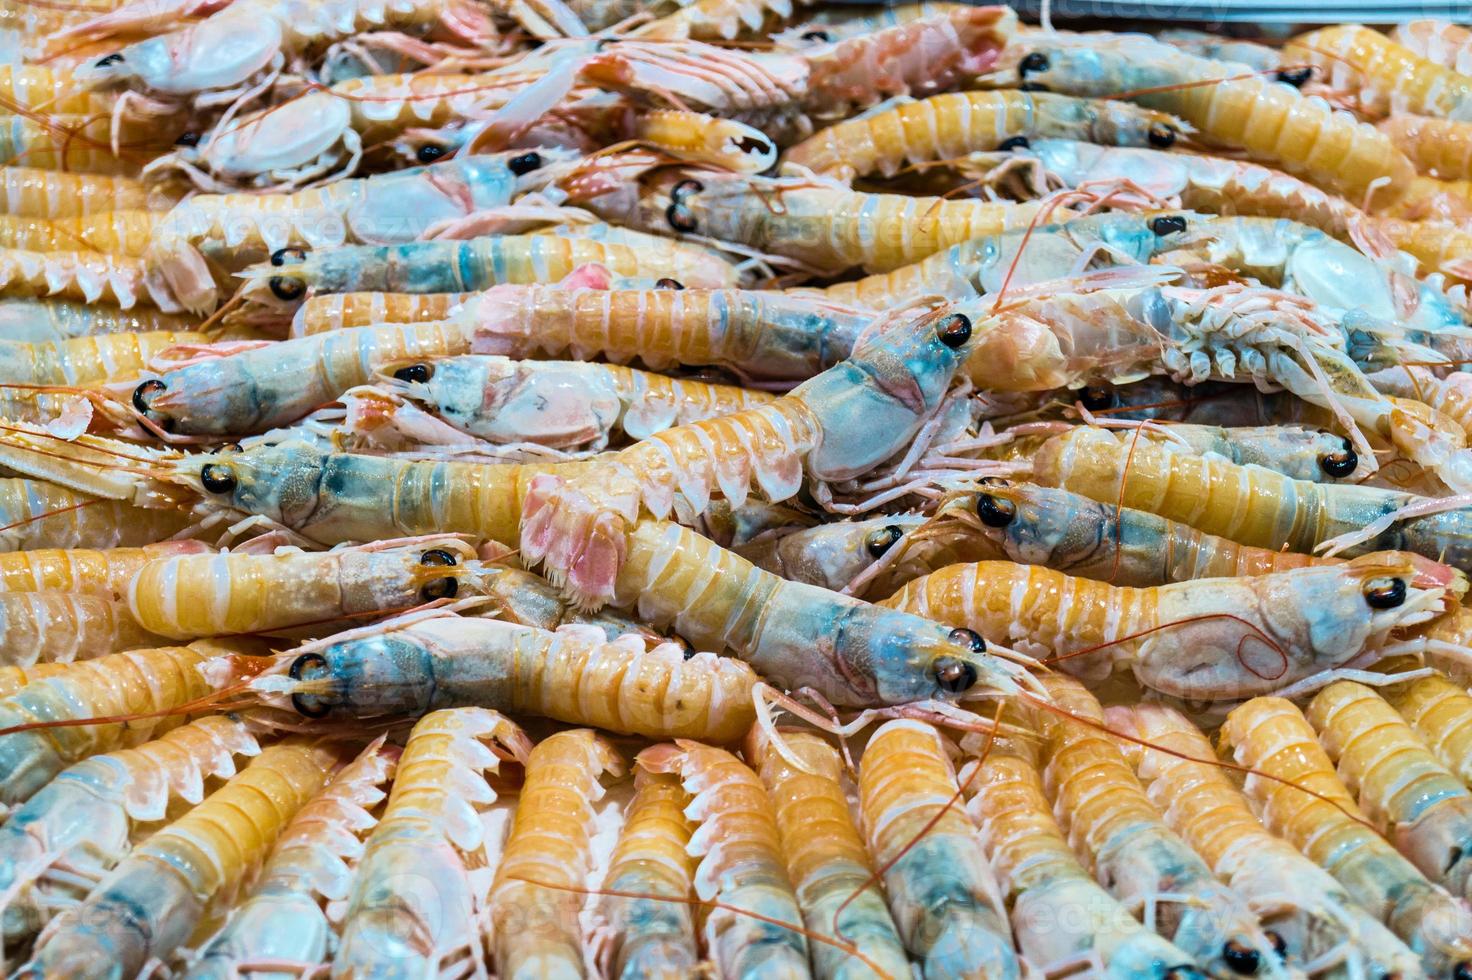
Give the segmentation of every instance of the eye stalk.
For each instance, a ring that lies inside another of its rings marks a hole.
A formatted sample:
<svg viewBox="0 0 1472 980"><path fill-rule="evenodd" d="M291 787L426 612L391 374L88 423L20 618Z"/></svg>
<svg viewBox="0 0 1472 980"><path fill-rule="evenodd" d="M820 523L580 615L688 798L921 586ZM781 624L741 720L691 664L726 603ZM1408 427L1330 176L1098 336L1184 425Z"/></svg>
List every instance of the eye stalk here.
<svg viewBox="0 0 1472 980"><path fill-rule="evenodd" d="M1227 942L1224 946L1222 955L1227 967L1235 973L1242 975L1256 975L1261 965L1262 955L1256 950L1234 939Z"/></svg>
<svg viewBox="0 0 1472 980"><path fill-rule="evenodd" d="M896 525L887 525L872 532L866 537L865 546L868 553L876 559L881 557L903 537L903 529Z"/></svg>
<svg viewBox="0 0 1472 980"><path fill-rule="evenodd" d="M1030 74L1049 71L1051 65L1049 57L1041 52L1030 52L1021 59L1018 65L1019 74L1024 78Z"/></svg>
<svg viewBox="0 0 1472 980"><path fill-rule="evenodd" d="M1327 475L1334 478L1344 478L1354 473L1358 466L1359 458L1348 439L1343 439L1342 448L1339 452L1326 453L1319 456L1318 461L1321 470Z"/></svg>
<svg viewBox="0 0 1472 980"><path fill-rule="evenodd" d="M960 313L953 313L941 320L937 327L936 332L937 338L943 345L952 350L957 350L966 344L972 336L972 324L969 318Z"/></svg>
<svg viewBox="0 0 1472 980"><path fill-rule="evenodd" d="M1152 218L1147 225L1155 235L1161 237L1186 231L1187 221L1185 217L1178 215L1172 215Z"/></svg>
<svg viewBox="0 0 1472 980"><path fill-rule="evenodd" d="M934 670L936 681L940 688L950 694L962 694L976 684L978 676L975 666L964 661L947 657L937 659Z"/></svg>
<svg viewBox="0 0 1472 980"><path fill-rule="evenodd" d="M291 277L281 276L272 276L268 284L271 291L278 299L289 302L299 299L305 294L306 286L302 281Z"/></svg>
<svg viewBox="0 0 1472 980"><path fill-rule="evenodd" d="M540 154L535 152L529 152L509 159L507 166L516 176L521 176L541 168L543 164L543 160Z"/></svg>
<svg viewBox="0 0 1472 980"><path fill-rule="evenodd" d="M1372 579L1366 583L1363 593L1366 602L1372 609L1387 610L1401 606L1407 598L1407 583L1402 577Z"/></svg>
<svg viewBox="0 0 1472 980"><path fill-rule="evenodd" d="M1016 517L1016 506L1012 501L983 493L978 496L976 507L978 517L986 526L994 528L1003 528L1012 523Z"/></svg>
<svg viewBox="0 0 1472 980"><path fill-rule="evenodd" d="M1172 147L1178 139L1178 131L1173 127L1164 123L1156 123L1151 125L1147 133L1147 139L1151 146L1160 149L1166 149Z"/></svg>
<svg viewBox="0 0 1472 980"><path fill-rule="evenodd" d="M205 465L200 472L201 483L206 491L215 494L224 494L233 492L239 484L231 468L225 464L211 463Z"/></svg>
<svg viewBox="0 0 1472 980"><path fill-rule="evenodd" d="M318 653L310 652L301 655L292 662L288 669L288 676L293 680L314 680L319 671L327 667L327 660ZM308 718L322 718L330 712L330 707L321 703L321 699L315 696L292 693L291 698L293 708L300 714Z"/></svg>

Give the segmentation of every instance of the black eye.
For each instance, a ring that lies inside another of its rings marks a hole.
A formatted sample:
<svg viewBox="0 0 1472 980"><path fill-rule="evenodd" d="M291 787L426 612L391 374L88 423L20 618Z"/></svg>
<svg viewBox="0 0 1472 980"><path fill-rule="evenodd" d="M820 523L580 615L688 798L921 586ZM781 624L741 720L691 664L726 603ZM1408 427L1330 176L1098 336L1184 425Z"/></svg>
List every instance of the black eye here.
<svg viewBox="0 0 1472 980"><path fill-rule="evenodd" d="M432 581L423 586L420 592L421 597L426 601L452 598L458 593L458 583L456 579L447 577Z"/></svg>
<svg viewBox="0 0 1472 980"><path fill-rule="evenodd" d="M314 679L318 672L327 666L326 658L317 653L306 653L294 660L289 667L288 674L292 680ZM321 699L311 695L292 694L292 705L299 714L309 718L321 718L329 713L330 707L321 703ZM311 676L307 675L310 669Z"/></svg>
<svg viewBox="0 0 1472 980"><path fill-rule="evenodd" d="M420 564L424 566L437 567L450 567L457 565L457 558L449 552L441 549L432 549L425 552L420 559Z"/></svg>
<svg viewBox="0 0 1472 980"><path fill-rule="evenodd" d="M392 374L395 379L406 382L423 384L428 382L433 377L433 369L429 364L416 363L397 370Z"/></svg>
<svg viewBox="0 0 1472 980"><path fill-rule="evenodd" d="M161 392L166 390L166 384L158 379L149 379L139 384L135 389L132 395L132 404L140 413L147 414L150 410L150 405L152 398Z"/></svg>
<svg viewBox="0 0 1472 980"><path fill-rule="evenodd" d="M1028 138L1024 136L1013 136L1004 140L997 145L997 150L1003 152L1011 151L1017 149L1025 149L1030 148L1030 142Z"/></svg>
<svg viewBox="0 0 1472 980"><path fill-rule="evenodd" d="M194 147L198 145L201 138L199 133L191 131L186 131L176 138L175 145L189 147Z"/></svg>
<svg viewBox="0 0 1472 980"><path fill-rule="evenodd" d="M1155 123L1148 129L1147 139L1151 146L1162 149L1170 148L1177 141L1178 133L1174 127L1161 123Z"/></svg>
<svg viewBox="0 0 1472 980"><path fill-rule="evenodd" d="M833 40L833 36L828 32L824 30L811 30L802 34L800 38L807 41L830 42Z"/></svg>
<svg viewBox="0 0 1472 980"><path fill-rule="evenodd" d="M115 52L101 58L95 62L95 67L102 68L121 63L125 60L123 54Z"/></svg>
<svg viewBox="0 0 1472 980"><path fill-rule="evenodd" d="M211 463L204 466L200 472L200 478L205 491L216 494L223 494L232 492L237 487L237 481L230 467L220 464Z"/></svg>
<svg viewBox="0 0 1472 980"><path fill-rule="evenodd" d="M1155 235L1162 237L1168 235L1185 231L1187 227L1187 221L1183 216L1174 215L1154 218L1148 222L1148 226Z"/></svg>
<svg viewBox="0 0 1472 980"><path fill-rule="evenodd" d="M1456 966L1454 972L1454 980L1472 980L1472 961L1461 961Z"/></svg>
<svg viewBox="0 0 1472 980"><path fill-rule="evenodd" d="M896 543L902 538L904 532L898 525L887 525L870 533L867 537L865 543L866 550L873 558L880 558Z"/></svg>
<svg viewBox="0 0 1472 980"><path fill-rule="evenodd" d="M419 162L427 164L434 162L444 156L446 151L443 147L433 144L423 144L416 150L415 157Z"/></svg>
<svg viewBox="0 0 1472 980"><path fill-rule="evenodd" d="M272 293L278 298L285 301L293 301L301 298L306 290L305 282L291 277L276 276L270 278L268 285Z"/></svg>
<svg viewBox="0 0 1472 980"><path fill-rule="evenodd" d="M958 349L968 342L972 334L972 325L970 319L959 313L953 313L939 322L936 332L937 338L943 345L952 350Z"/></svg>
<svg viewBox="0 0 1472 980"><path fill-rule="evenodd" d="M1367 582L1362 593L1366 602L1372 609L1383 610L1399 607L1405 602L1407 595L1407 585L1403 578L1378 578Z"/></svg>
<svg viewBox="0 0 1472 980"><path fill-rule="evenodd" d="M977 681L977 672L974 666L967 662L946 657L937 658L935 669L936 680L941 689L952 694L960 694L970 689Z"/></svg>
<svg viewBox="0 0 1472 980"><path fill-rule="evenodd" d="M1319 458L1319 469L1337 480L1346 477L1359 468L1360 459L1348 440L1344 440L1344 449L1336 453L1324 453Z"/></svg>
<svg viewBox="0 0 1472 980"><path fill-rule="evenodd" d="M1050 68L1050 60L1046 54L1039 52L1031 52L1023 57L1019 63L1018 69L1020 74L1024 77L1029 74L1039 72L1047 72Z"/></svg>
<svg viewBox="0 0 1472 980"><path fill-rule="evenodd" d="M1101 411L1112 407L1115 403L1115 393L1112 388L1091 386L1083 389L1079 396L1079 400L1088 411Z"/></svg>
<svg viewBox="0 0 1472 980"><path fill-rule="evenodd" d="M981 654L986 652L986 646L982 637L977 633L969 629L959 627L950 631L948 638L953 642L967 646L973 653ZM975 679L973 671L973 684Z"/></svg>
<svg viewBox="0 0 1472 980"><path fill-rule="evenodd" d="M299 264L306 261L306 251L299 247L288 246L278 249L270 255L270 263L274 266L279 267L291 264Z"/></svg>
<svg viewBox="0 0 1472 980"><path fill-rule="evenodd" d="M1229 940L1224 946L1222 955L1227 967L1234 972L1243 975L1252 975L1256 974L1261 964L1261 956L1259 952L1236 940Z"/></svg>
<svg viewBox="0 0 1472 980"><path fill-rule="evenodd" d="M1269 930L1265 930L1265 935L1274 951L1280 960L1286 961L1287 957L1287 944L1283 937L1275 931Z"/></svg>
<svg viewBox="0 0 1472 980"><path fill-rule="evenodd" d="M1326 474L1335 478L1341 478L1346 477L1354 473L1358 465L1358 457L1349 440L1344 439L1342 451L1322 454L1318 459L1321 470Z"/></svg>
<svg viewBox="0 0 1472 980"><path fill-rule="evenodd" d="M544 163L539 153L529 152L512 158L508 162L508 167L516 176L524 175L540 168Z"/></svg>
<svg viewBox="0 0 1472 980"><path fill-rule="evenodd" d="M698 222L694 215L683 204L676 202L670 204L666 210L665 216L668 224L675 230L686 233L694 233L698 227Z"/></svg>
<svg viewBox="0 0 1472 980"><path fill-rule="evenodd" d="M1299 68L1279 70L1276 74L1277 79L1296 88L1300 88L1313 77L1313 66L1305 66Z"/></svg>
<svg viewBox="0 0 1472 980"><path fill-rule="evenodd" d="M654 285L656 289L669 290L682 290L685 288L681 282L672 278L665 277L657 280Z"/></svg>
<svg viewBox="0 0 1472 980"><path fill-rule="evenodd" d="M978 496L976 508L978 516L985 525L995 528L1002 528L1012 523L1016 516L1016 507L1012 501L992 496L988 494L982 494Z"/></svg>

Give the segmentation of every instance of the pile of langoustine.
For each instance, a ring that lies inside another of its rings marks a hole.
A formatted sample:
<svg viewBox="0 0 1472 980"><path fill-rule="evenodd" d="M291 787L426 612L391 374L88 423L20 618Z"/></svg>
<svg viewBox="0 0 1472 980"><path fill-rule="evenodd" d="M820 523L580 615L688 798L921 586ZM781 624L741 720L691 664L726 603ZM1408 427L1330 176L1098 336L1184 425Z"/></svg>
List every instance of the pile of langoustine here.
<svg viewBox="0 0 1472 980"><path fill-rule="evenodd" d="M0 973L31 977L235 976L998 977L1472 977L1472 615L1461 606L1472 564L1472 245L1472 34L1446 24L1325 28L1276 48L1204 35L1076 33L1021 25L1007 9L923 3L876 12L777 3L410 0L4 2L15 62L0 71L7 145L0 209Z"/></svg>

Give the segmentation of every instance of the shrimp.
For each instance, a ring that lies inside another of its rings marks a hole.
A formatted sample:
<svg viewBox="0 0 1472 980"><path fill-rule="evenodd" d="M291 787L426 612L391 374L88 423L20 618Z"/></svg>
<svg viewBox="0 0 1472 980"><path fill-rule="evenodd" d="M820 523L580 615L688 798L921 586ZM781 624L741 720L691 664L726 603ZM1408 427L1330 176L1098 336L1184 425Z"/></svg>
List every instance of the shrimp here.
<svg viewBox="0 0 1472 980"><path fill-rule="evenodd" d="M1367 555L1342 565L1297 569L1257 577L1197 580L1144 589L1125 588L1068 576L1044 567L995 562L954 565L912 582L881 604L1044 652L1062 669L1095 684L1124 669L1149 690L1196 700L1236 700L1331 676L1338 669L1373 662L1395 628L1428 621L1441 611L1446 589L1417 576L1416 567L1404 554Z"/></svg>
<svg viewBox="0 0 1472 980"><path fill-rule="evenodd" d="M123 333L39 343L0 341L0 379L8 384L86 386L111 380L137 377L148 362L161 352L177 345L203 342L206 338L201 333L187 332Z"/></svg>
<svg viewBox="0 0 1472 980"><path fill-rule="evenodd" d="M126 585L128 614L143 628L175 640L230 634L310 634L341 620L385 615L458 593L462 563L471 549L457 538L416 538L309 554L285 547L272 554L225 554L181 555L147 563Z"/></svg>
<svg viewBox="0 0 1472 980"><path fill-rule="evenodd" d="M0 160L34 170L60 172L71 171L86 180L111 177L133 179L138 175L140 161L159 148L154 140L163 135L157 131L147 135L137 127L129 127L120 133L120 153L115 153L108 142L109 132L95 115L59 114L36 118L36 112L27 111L0 119ZM53 180L52 186L65 186Z"/></svg>
<svg viewBox="0 0 1472 980"><path fill-rule="evenodd" d="M735 39L738 35L761 31L764 26L775 19L785 20L791 17L795 6L807 6L812 0L697 0L682 0L677 10L659 17L631 32L632 36L645 39L671 41L689 39L715 41ZM635 5L631 13L640 9Z"/></svg>
<svg viewBox="0 0 1472 980"><path fill-rule="evenodd" d="M634 765L635 791L624 813L624 821L607 870L600 916L611 938L606 975L619 980L679 980L695 971L699 960L693 916L687 902L692 894L697 861L687 850L696 824L684 813L692 800L676 776L653 772L638 764ZM613 893L637 893L638 897Z"/></svg>
<svg viewBox="0 0 1472 980"><path fill-rule="evenodd" d="M289 696L293 710L307 717L344 721L384 717L416 717L429 711L472 704L653 738L688 737L719 744L737 741L754 723L752 693L758 676L741 661L700 653L689 656L675 643L663 642L648 648L644 637L629 633L610 640L602 629L584 624L566 625L554 632L488 619L436 616L379 635L315 644L307 652L285 655L250 686L278 697Z"/></svg>
<svg viewBox="0 0 1472 980"><path fill-rule="evenodd" d="M1243 150L1256 162L1278 167L1359 204L1388 205L1407 192L1416 168L1388 136L1316 96L1306 96L1290 86L1263 78L1245 66L1196 57L1142 35L1080 36L1037 34L1020 38L1013 53L1018 72L1024 83L1071 95L1107 98L1125 94L1143 106L1174 115L1194 127L1205 141Z"/></svg>
<svg viewBox="0 0 1472 980"><path fill-rule="evenodd" d="M14 975L33 979L50 976L93 977L136 974L151 958L165 959L191 935L212 903L240 886L255 864L266 857L274 840L291 817L319 791L341 760L338 751L304 743L286 743L262 750L241 772L182 817L160 830L121 861L82 901L51 920L38 938L30 960Z"/></svg>
<svg viewBox="0 0 1472 980"><path fill-rule="evenodd" d="M491 353L523 357L536 353L559 354L565 351L580 359L600 355L620 364L636 357L656 371L689 364L721 366L751 378L804 380L846 358L873 315L844 305L767 291L711 289L600 290L531 285L496 286L472 298L452 318L473 322L479 331L477 347Z"/></svg>
<svg viewBox="0 0 1472 980"><path fill-rule="evenodd" d="M143 546L157 542L184 531L191 524L188 515L176 510L137 507L122 501L106 499L72 491L63 486L39 479L12 478L0 478L0 553L49 548L105 548Z"/></svg>
<svg viewBox="0 0 1472 980"><path fill-rule="evenodd" d="M64 670L36 679L0 701L0 722L7 730L0 738L0 755L7 775L0 787L0 804L11 805L26 800L68 765L95 753L134 746L176 725L180 719L160 714L209 694L212 688L199 669L206 660L220 656L233 656L240 648L204 640L189 647L169 647L131 651L70 664ZM43 723L129 716L142 716L125 722L49 727Z"/></svg>
<svg viewBox="0 0 1472 980"><path fill-rule="evenodd" d="M1394 112L1407 112L1455 120L1472 120L1472 80L1418 55L1376 31L1356 25L1339 25L1316 30L1293 39L1282 49L1284 61L1317 67L1326 86L1337 95L1351 97L1359 114L1379 118Z"/></svg>
<svg viewBox="0 0 1472 980"><path fill-rule="evenodd" d="M1180 125L1166 115L1123 103L1014 91L977 91L933 96L835 124L786 150L782 163L845 181L874 174L892 178L904 167L963 156L1041 138L1068 138L1115 145L1170 147L1180 133Z"/></svg>
<svg viewBox="0 0 1472 980"><path fill-rule="evenodd" d="M1011 692L1027 680L1025 672L987 653L980 637L801 584L786 582L677 525L645 519L627 537L624 567L615 583L614 605L638 609L640 618L660 628L670 626L700 649L734 652L773 682L789 688L814 686L834 704L864 706L972 696L991 690ZM426 533L464 533L514 546L529 479L542 472L574 473L586 463L559 464L555 467L411 462L345 454L325 454L300 444L262 447L240 453L204 454L175 460L161 453L158 484L104 471L110 460L94 437L81 437L68 446L83 450L77 465L59 474L54 455L41 460L49 471L98 491L133 499L150 493L188 490L212 513L253 514L324 543ZM27 466L31 461L14 430L0 437L0 456L6 465ZM757 619L743 611L766 609Z"/></svg>
<svg viewBox="0 0 1472 980"><path fill-rule="evenodd" d="M437 974L441 970L485 978L480 930L476 918L482 896L467 873L486 862L491 845L480 815L498 798L485 776L498 772L501 761L526 762L532 743L518 727L495 712L475 707L431 712L415 725L401 755L386 810L367 842L354 879L343 927L342 943L332 962L332 977L349 977L389 970L409 975Z"/></svg>
<svg viewBox="0 0 1472 980"><path fill-rule="evenodd" d="M910 972L908 960L860 835L853 822L845 786L841 782L842 763L838 751L820 737L807 732L783 732L775 736L784 742L780 752L759 729L751 730L746 755L756 763L773 805L787 868L805 924L811 932L834 939L836 944L814 943L811 948L815 976L822 980L883 975L902 979ZM860 952L862 960L842 947L849 945Z"/></svg>
<svg viewBox="0 0 1472 980"><path fill-rule="evenodd" d="M616 275L652 280L675 277L691 287L722 288L736 285L736 268L714 254L689 247L669 257L628 245L553 234L531 234L475 238L464 241L435 241L388 247L342 246L309 253L301 262L253 267L243 274L248 281L245 295L270 307L292 308L310 289L320 293L373 292L451 293L485 289L498 284L550 283L563 280L581 265L600 264Z"/></svg>
<svg viewBox="0 0 1472 980"><path fill-rule="evenodd" d="M476 294L470 293L432 293L428 294L365 292L316 295L306 299L294 314L291 329L292 338L350 328L392 323L414 323L444 320L460 305Z"/></svg>
<svg viewBox="0 0 1472 980"><path fill-rule="evenodd" d="M544 561L549 578L590 605L606 600L617 575L624 529L646 511L661 519L671 512L677 492L691 512L702 513L716 488L734 506L741 506L754 479L767 499L777 503L798 493L805 474L814 481L833 482L863 475L903 448L941 403L972 338L972 319L959 309L944 307L917 317L909 317L856 348L849 358L776 400L748 411L660 432L591 469L582 480L558 485L555 478L535 481L523 506L521 550L528 561ZM865 431L844 427L860 414L866 419Z"/></svg>
<svg viewBox="0 0 1472 980"><path fill-rule="evenodd" d="M871 857L882 873L891 915L910 953L921 960L925 977L1019 977L1019 965L1012 949L998 886L973 828L957 802L956 776L937 731L923 722L907 719L886 722L873 732L860 761L859 805Z"/></svg>
<svg viewBox="0 0 1472 980"><path fill-rule="evenodd" d="M904 541L901 547L923 549L932 538L951 546L956 562L1004 558L1118 586L1146 587L1200 579L1264 575L1313 565L1336 564L1341 560L1246 546L1146 512L1098 502L1063 490L993 479L977 490L956 492L938 508L933 522ZM926 571L936 571L941 565L933 562Z"/></svg>
<svg viewBox="0 0 1472 980"><path fill-rule="evenodd" d="M1380 976L1400 970L1419 973L1417 957L1377 920L1356 906L1341 884L1283 840L1268 833L1253 814L1244 796L1217 764L1214 748L1192 723L1174 709L1160 705L1140 704L1107 708L1104 719L1110 728L1130 738L1117 741L1168 824L1194 847L1220 877L1245 898L1272 937L1281 938L1289 961L1312 974L1349 977Z"/></svg>
<svg viewBox="0 0 1472 980"><path fill-rule="evenodd" d="M1070 139L1031 139L1026 147L1013 148L1014 160L1035 161L1042 170L1040 191L1057 183L1074 188L1094 183L1107 184L1127 174L1129 185L1177 207L1220 215L1243 215L1299 221L1347 242L1364 236L1366 226L1382 230L1381 223L1340 197L1286 173L1246 161L1208 155L1175 153L1135 146L1110 146ZM957 167L964 174L971 174L970 165ZM990 157L982 156L980 161L990 163Z"/></svg>
<svg viewBox="0 0 1472 980"><path fill-rule="evenodd" d="M1465 897L1469 888L1468 863L1461 861L1472 825L1472 794L1424 745L1410 726L1375 691L1354 682L1340 681L1319 692L1305 712L1348 789L1357 794L1362 808L1396 846L1422 873L1454 894Z"/></svg>
<svg viewBox="0 0 1472 980"><path fill-rule="evenodd" d="M741 977L751 975L792 980L809 977L807 944L796 897L786 871L773 804L757 775L729 752L683 739L642 750L635 763L652 772L676 774L692 798L684 813L697 824L688 849L700 858L693 883L699 900L720 902L707 910L702 927L706 946L722 976Z"/></svg>
<svg viewBox="0 0 1472 980"><path fill-rule="evenodd" d="M1292 702L1277 698L1256 698L1231 711L1219 736L1239 764L1250 768L1244 788L1265 825L1335 877L1357 904L1386 925L1420 956L1430 976L1454 976L1456 971L1472 970L1472 917L1458 900L1430 882L1373 830L1335 774L1332 763L1316 741L1313 729Z"/></svg>
<svg viewBox="0 0 1472 980"><path fill-rule="evenodd" d="M963 768L963 788L969 797L967 809L981 829L981 838L1011 910L1011 920L1021 954L1046 977L1067 976L1082 963L1092 965L1101 980L1193 980L1204 977L1187 954L1143 925L1088 875L1069 847L1052 814L1035 765L1023 748L992 746L986 757Z"/></svg>
<svg viewBox="0 0 1472 980"><path fill-rule="evenodd" d="M261 431L299 420L320 405L334 400L349 388L373 381L376 368L401 361L469 352L475 335L452 320L425 323L354 328L274 343L237 348L230 344L189 348L180 362L158 357L151 362L163 371L134 388L133 404L160 428L182 434L230 435ZM308 375L302 369L307 363L313 367Z"/></svg>
<svg viewBox="0 0 1472 980"><path fill-rule="evenodd" d="M0 555L0 592L64 592L122 599L130 579L147 563L176 556L197 554L210 549L200 541L168 541L146 546L104 550L82 549L35 549Z"/></svg>
<svg viewBox="0 0 1472 980"><path fill-rule="evenodd" d="M1383 688L1382 695L1412 727L1425 745L1431 749L1443 765L1452 770L1465 785L1472 785L1472 731L1466 722L1472 718L1472 695L1444 675L1437 673Z"/></svg>
<svg viewBox="0 0 1472 980"><path fill-rule="evenodd" d="M152 230L148 252L150 262L186 307L199 313L217 302L217 272L232 273L286 250L318 249L350 243L379 245L415 241L433 230L436 226L507 205L543 163L538 153L484 155L365 178L336 181L322 188L287 194L243 194L197 195L177 205Z"/></svg>
<svg viewBox="0 0 1472 980"><path fill-rule="evenodd" d="M526 761L526 777L488 900L494 940L494 959L499 976L577 976L583 973L584 957L579 915L583 897L574 891L588 879L594 864L592 843L597 815L595 805L604 795L603 777L623 775L624 761L606 738L587 728L553 734L533 748Z"/></svg>
<svg viewBox="0 0 1472 980"><path fill-rule="evenodd" d="M164 211L174 205L176 196L167 186L148 184L128 177L70 173L31 166L6 166L0 173L0 211L9 215L49 220L82 217L110 212L139 210Z"/></svg>
<svg viewBox="0 0 1472 980"><path fill-rule="evenodd" d="M1464 288L1472 284L1472 268L1464 259L1472 246L1472 234L1451 222L1425 220L1415 221L1382 216L1373 218L1375 229L1387 237L1396 248L1416 258L1418 274L1424 277L1439 273L1450 283Z"/></svg>
<svg viewBox="0 0 1472 980"><path fill-rule="evenodd" d="M198 319L185 315L164 313L152 307L135 307L127 311L104 304L91 305L52 299L8 298L0 301L0 330L11 342L48 343L119 333L186 332L198 327Z"/></svg>
<svg viewBox="0 0 1472 980"><path fill-rule="evenodd" d="M321 903L346 899L356 863L363 853L363 837L377 824L372 812L386 794L382 787L393 773L398 750L386 748L381 736L342 769L286 824L247 899L232 910L224 927L201 949L184 975L192 980L233 980L258 963L287 962L303 967L325 965L335 939L334 927Z"/></svg>
<svg viewBox="0 0 1472 980"><path fill-rule="evenodd" d="M1174 452L1162 443L1098 429L1081 427L1045 442L1033 459L1033 479L1044 485L1069 490L1108 505L1140 509L1246 545L1313 554L1321 543L1346 533L1361 536L1368 526L1418 499L1411 495L1373 487L1299 482L1260 467L1239 467L1222 460ZM1406 550L1458 568L1472 568L1472 558L1463 545L1466 517L1457 510L1397 521L1346 549L1352 555L1377 550Z"/></svg>
<svg viewBox="0 0 1472 980"><path fill-rule="evenodd" d="M500 357L469 355L413 364L394 371L393 392L427 409L458 432L495 444L529 442L556 448L604 449L617 429L633 439L642 439L674 426L748 410L770 401L772 396L738 387L675 379L620 366L579 362L515 361Z"/></svg>
<svg viewBox="0 0 1472 980"><path fill-rule="evenodd" d="M798 262L805 270L832 275L857 266L869 272L886 272L917 261L956 244L1029 226L1039 214L1040 205L861 193L807 178L770 178L679 170L652 177L634 202L621 193L589 200L586 205L601 217L652 233L677 234L739 245ZM1066 220L1073 212L1058 208L1051 211L1053 220Z"/></svg>
<svg viewBox="0 0 1472 980"><path fill-rule="evenodd" d="M236 756L256 756L261 750L245 723L228 716L204 717L137 746L86 759L61 771L25 803L11 812L0 830L0 901L4 942L7 946L34 937L56 908L66 908L82 901L93 884L128 852L135 833L147 824L165 819L174 798L189 804L201 803L207 779L228 779L236 774Z"/></svg>
<svg viewBox="0 0 1472 980"><path fill-rule="evenodd" d="M1004 284L1019 287L1072 276L1098 260L1121 264L1146 263L1157 254L1176 248L1189 223L1179 215L1161 214L1146 218L1121 212L1068 219L1065 223L1044 225L976 238L935 253L911 265L816 290L805 287L791 291L790 295L808 296L864 309L882 310L936 296L962 300L1002 290Z"/></svg>
<svg viewBox="0 0 1472 980"><path fill-rule="evenodd" d="M1426 19L1408 21L1396 26L1391 36L1396 42L1422 57L1461 74L1472 74L1472 34L1468 28L1444 21Z"/></svg>
<svg viewBox="0 0 1472 980"><path fill-rule="evenodd" d="M1077 852L1084 854L1101 884L1156 931L1189 954L1213 976L1253 975L1284 976L1273 944L1244 899L1218 882L1205 862L1187 842L1167 827L1137 780L1129 764L1103 728L1103 710L1081 683L1058 674L1041 678L1055 703L1069 714L1034 711L1036 727L1045 738L1047 759L1044 780L1060 822Z"/></svg>

